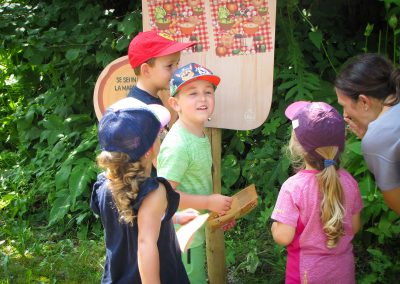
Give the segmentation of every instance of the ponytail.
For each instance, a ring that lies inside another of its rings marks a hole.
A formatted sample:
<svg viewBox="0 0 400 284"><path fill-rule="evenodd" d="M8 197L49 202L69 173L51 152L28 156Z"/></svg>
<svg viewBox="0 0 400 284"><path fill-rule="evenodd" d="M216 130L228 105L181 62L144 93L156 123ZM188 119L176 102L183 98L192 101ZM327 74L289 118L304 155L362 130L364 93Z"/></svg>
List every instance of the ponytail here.
<svg viewBox="0 0 400 284"><path fill-rule="evenodd" d="M327 248L335 248L340 238L340 237L344 235L344 218L345 212L343 204L344 204L344 192L337 171L339 163L338 152L338 147L334 146L317 148L315 151L319 156L313 155L306 153L298 141L293 130L288 147L287 152L295 170L305 169L305 161L314 168L320 171L316 176L321 194L321 202L320 206L321 216L321 221L323 225L323 230L327 237Z"/></svg>
<svg viewBox="0 0 400 284"><path fill-rule="evenodd" d="M323 225L323 229L327 237L327 248L335 248L340 238L340 237L344 235L344 225L343 227L345 211L343 206L344 202L344 192L334 163L327 163L321 172L316 175L319 186L322 196L320 208L321 210L321 220ZM315 151L326 160L333 161L337 155L338 147L322 147L315 150Z"/></svg>
<svg viewBox="0 0 400 284"><path fill-rule="evenodd" d="M106 170L106 177L110 180L108 185L119 214L120 220L132 226L136 217L132 207L132 203L137 197L140 184L145 180L144 167L140 161L132 162L127 154L119 152L111 152L103 151L97 158L97 164L102 168Z"/></svg>

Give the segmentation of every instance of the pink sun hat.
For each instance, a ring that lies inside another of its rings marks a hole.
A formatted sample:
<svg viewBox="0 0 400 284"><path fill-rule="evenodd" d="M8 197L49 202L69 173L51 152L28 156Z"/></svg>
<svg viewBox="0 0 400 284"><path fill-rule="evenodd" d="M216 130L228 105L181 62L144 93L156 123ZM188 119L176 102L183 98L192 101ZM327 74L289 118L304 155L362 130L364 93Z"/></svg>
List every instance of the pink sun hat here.
<svg viewBox="0 0 400 284"><path fill-rule="evenodd" d="M315 102L299 101L293 103L286 108L285 113L286 117L292 121L293 129L299 142L307 153L316 155L315 149L320 147L331 146L337 146L340 152L344 151L345 137L345 123L343 118L335 108L324 102Z"/></svg>

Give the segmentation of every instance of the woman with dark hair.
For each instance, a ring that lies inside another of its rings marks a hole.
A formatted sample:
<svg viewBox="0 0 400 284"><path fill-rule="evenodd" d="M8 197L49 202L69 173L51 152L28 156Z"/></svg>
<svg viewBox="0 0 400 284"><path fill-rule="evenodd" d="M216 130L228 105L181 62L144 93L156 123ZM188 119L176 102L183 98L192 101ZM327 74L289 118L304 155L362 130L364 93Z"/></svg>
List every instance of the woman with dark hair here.
<svg viewBox="0 0 400 284"><path fill-rule="evenodd" d="M375 54L365 54L353 57L338 75L335 81L336 92L339 104L343 106L343 115L350 128L362 141L362 151L369 169L374 175L377 184L381 190L387 205L400 216L400 99L400 70L395 68L391 62L381 55Z"/></svg>

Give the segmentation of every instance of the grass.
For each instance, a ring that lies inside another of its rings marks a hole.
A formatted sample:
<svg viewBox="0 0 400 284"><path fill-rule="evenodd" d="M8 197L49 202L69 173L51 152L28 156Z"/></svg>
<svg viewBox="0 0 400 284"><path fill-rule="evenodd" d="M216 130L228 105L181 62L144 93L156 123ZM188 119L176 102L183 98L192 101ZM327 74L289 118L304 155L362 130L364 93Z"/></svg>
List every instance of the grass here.
<svg viewBox="0 0 400 284"><path fill-rule="evenodd" d="M76 237L70 237L58 234L46 229L37 228L33 230L25 223L9 222L0 222L0 284L29 283L100 283L105 255L104 241L98 228L90 230L91 234L96 240L80 240ZM228 284L260 283L277 284L284 282L285 266L285 248L276 246L271 237L268 224L263 227L245 220L240 220L232 230L225 232L227 267L228 265ZM354 242L356 260L357 282L362 283L396 283L400 269L400 262L397 251L393 249L398 243L398 237L386 238L382 244L367 247L363 246L362 237L358 236ZM371 238L371 245L375 242Z"/></svg>
<svg viewBox="0 0 400 284"><path fill-rule="evenodd" d="M0 264L2 268L0 272L0 283L95 283L99 283L101 278L103 268L102 267L105 252L103 240L96 241L90 240L81 241L68 239L64 239L59 241L43 240L41 235L39 239L32 238L30 245L23 251L17 246L17 242L12 240L4 240L0 242L0 254L1 252Z"/></svg>

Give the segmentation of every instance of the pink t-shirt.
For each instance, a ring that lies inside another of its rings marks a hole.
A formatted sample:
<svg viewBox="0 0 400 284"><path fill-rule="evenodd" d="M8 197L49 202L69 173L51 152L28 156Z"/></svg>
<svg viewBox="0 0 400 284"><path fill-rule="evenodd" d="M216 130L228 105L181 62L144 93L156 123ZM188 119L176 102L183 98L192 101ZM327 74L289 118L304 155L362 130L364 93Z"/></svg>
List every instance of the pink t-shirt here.
<svg viewBox="0 0 400 284"><path fill-rule="evenodd" d="M301 170L295 175L289 178L282 186L274 209L271 218L277 221L296 228L295 236L291 244L287 246L288 256L286 270L286 283L338 283L342 284L351 283L355 283L355 268L352 241L353 237L352 228L352 215L359 213L363 205L357 183L354 179L347 171L340 169L338 172L345 196L344 204L345 212L344 225L345 235L341 237L336 247L332 249L327 249L326 244L327 238L323 231L320 216L320 206L319 189L316 177L317 170Z"/></svg>

